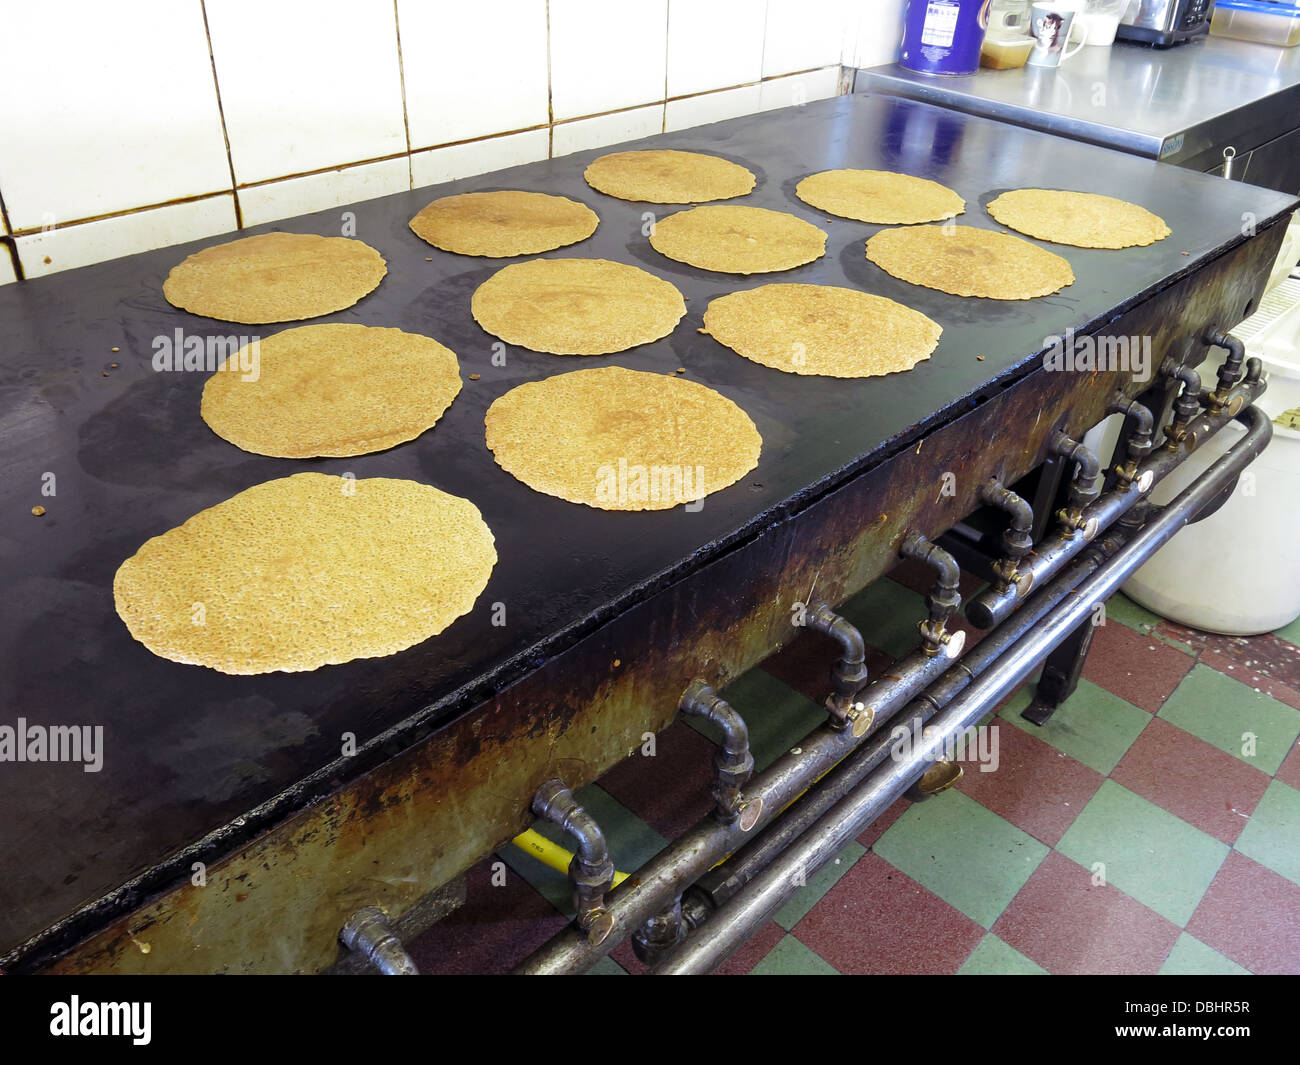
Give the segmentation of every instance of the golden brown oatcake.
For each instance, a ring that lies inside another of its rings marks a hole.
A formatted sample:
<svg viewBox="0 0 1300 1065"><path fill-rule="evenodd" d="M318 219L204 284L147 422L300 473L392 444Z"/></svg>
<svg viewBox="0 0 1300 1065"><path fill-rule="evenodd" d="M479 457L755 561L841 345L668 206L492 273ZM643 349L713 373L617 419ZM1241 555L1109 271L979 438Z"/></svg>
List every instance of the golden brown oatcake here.
<svg viewBox="0 0 1300 1065"><path fill-rule="evenodd" d="M792 214L745 206L718 205L699 207L677 212L657 221L650 236L650 244L664 256L703 269L729 273L748 274L786 270L814 261L824 255L827 233Z"/></svg>
<svg viewBox="0 0 1300 1065"><path fill-rule="evenodd" d="M892 275L906 281L956 295L1011 300L1027 299L1052 294L1075 281L1068 261L1025 240L1006 234L974 227L929 225L883 230L866 241L866 257Z"/></svg>
<svg viewBox="0 0 1300 1065"><path fill-rule="evenodd" d="M620 351L667 336L685 314L684 298L672 284L636 267L606 260L556 258L504 266L474 292L470 307L474 318L488 332L508 342L536 351L565 355L596 355Z"/></svg>
<svg viewBox="0 0 1300 1065"><path fill-rule="evenodd" d="M436 635L469 611L486 584L497 558L492 534L473 503L417 482L384 478L358 479L304 473L259 484L197 514L183 524L146 542L116 573L113 589L117 611L135 639L163 658L239 675L313 670L325 665L394 654Z"/></svg>
<svg viewBox="0 0 1300 1065"><path fill-rule="evenodd" d="M723 344L749 360L790 373L845 378L861 378L908 370L931 355L938 343L942 327L924 315L890 299L847 288L804 284L772 284L719 297L709 304L703 319L705 330Z"/></svg>
<svg viewBox="0 0 1300 1065"><path fill-rule="evenodd" d="M987 205L988 213L1005 226L1038 239L1085 248L1120 249L1135 246L1147 246L1170 235L1171 231L1163 219L1142 207L1123 200L1097 194L1059 190L1023 189L1005 192Z"/></svg>
<svg viewBox="0 0 1300 1065"><path fill-rule="evenodd" d="M348 324L320 324L292 328L253 343L231 356L205 384L201 406L202 417L218 435L250 453L289 458L352 456L382 450L415 438L435 424L461 389L457 355L431 338L394 329Z"/></svg>
<svg viewBox="0 0 1300 1065"><path fill-rule="evenodd" d="M564 197L531 192L507 190L469 193L440 198L422 209L409 223L411 229L424 240L438 248L458 254L491 257L503 257L541 253L581 241L596 231L599 216L583 204Z"/></svg>
<svg viewBox="0 0 1300 1065"><path fill-rule="evenodd" d="M500 467L539 492L605 510L661 510L697 500L731 485L757 466L762 441L753 422L739 406L710 388L675 376L610 367L570 372L519 386L497 399L486 412L486 441Z"/></svg>
<svg viewBox="0 0 1300 1065"><path fill-rule="evenodd" d="M802 179L796 187L796 195L809 204L833 215L877 224L911 224L948 219L964 212L965 201L954 191L936 182L894 172L871 170L840 169L817 173Z"/></svg>
<svg viewBox="0 0 1300 1065"><path fill-rule="evenodd" d="M349 307L376 288L386 273L386 263L376 250L356 239L276 232L243 238L195 252L171 270L162 289L169 303L198 315L247 324L263 324L316 317Z"/></svg>
<svg viewBox="0 0 1300 1065"><path fill-rule="evenodd" d="M698 203L747 195L755 186L755 176L743 167L720 158L702 153L660 149L613 153L594 160L585 170L584 177L592 187L611 196L632 201L662 203Z"/></svg>

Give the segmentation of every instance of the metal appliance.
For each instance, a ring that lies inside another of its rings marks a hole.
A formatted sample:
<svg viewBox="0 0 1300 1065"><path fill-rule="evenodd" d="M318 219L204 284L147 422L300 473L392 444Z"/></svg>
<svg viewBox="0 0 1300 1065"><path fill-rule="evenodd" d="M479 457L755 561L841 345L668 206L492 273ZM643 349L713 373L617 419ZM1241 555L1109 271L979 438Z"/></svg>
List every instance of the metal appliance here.
<svg viewBox="0 0 1300 1065"><path fill-rule="evenodd" d="M1116 36L1120 39L1167 47L1208 35L1209 26L1214 0L1129 0L1127 8L1123 12Z"/></svg>
<svg viewBox="0 0 1300 1065"><path fill-rule="evenodd" d="M436 638L400 654L295 674L235 677L158 658L133 640L113 610L113 572L146 539L254 483L321 465L247 455L215 436L197 415L206 375L153 372L151 339L178 329L218 336L230 327L170 307L159 290L169 268L212 238L0 289L0 430L11 465L0 489L7 519L0 561L0 705L34 723L103 723L103 771L35 760L0 767L0 968L17 972L310 972L351 965L409 974L398 940L456 903L459 874L540 818L563 822L578 839L571 873L576 921L520 967L527 972L581 971L628 937L666 973L713 967L794 884L788 863L802 861L809 875L890 798L924 783L926 751L889 759L890 722L932 722L936 739L981 715L1046 656L1040 715L1066 691L1089 628L1086 608L1222 493L1268 438L1270 424L1250 405L1263 387L1256 368L1231 355L1211 392L1191 372L1258 301L1295 198L907 100L853 94L627 144L705 151L748 165L760 179L746 203L801 215L831 232L827 254L787 279L860 288L901 300L944 325L939 349L911 372L855 381L788 376L741 358L697 330L709 299L753 284L660 257L643 234L645 205L599 196L581 178L597 149L248 229L338 234L344 210L390 266L383 284L344 317L436 335L477 374L431 434L387 452L345 460L350 472L422 480L474 500L495 533L500 560L478 608ZM564 193L597 206L602 224L589 241L561 253L636 262L675 283L689 299L689 315L667 339L597 361L671 374L679 366L744 406L765 438L759 469L694 512L604 513L538 494L497 469L482 437L486 405L513 386L569 369L553 356L511 348L504 367L469 312L470 295L499 265L430 251L406 225L433 197L504 186ZM798 178L834 166L903 170L953 186L969 199L963 224L994 227L976 206L999 189L1089 183L1159 211L1175 237L1123 253L1066 248L1077 281L1059 295L1031 301L968 300L894 280L865 259L863 243L878 227L825 217L792 196ZM571 796L681 714L705 716L721 729L706 818L639 869L627 869ZM796 608L816 588L805 623L830 635L824 722L795 748L755 773L738 707L712 694L797 636ZM866 675L861 634L831 610L903 558L929 566L935 582L911 652L880 677ZM937 540L977 512L989 517L990 587L966 611L988 633L971 651L962 648L955 559ZM1147 336L1155 359L1147 370L1049 371L1043 353L1067 329L1095 339ZM1164 511L1144 505L1149 489L1233 416L1248 425L1245 441ZM1116 409L1130 422L1112 467L1077 442ZM58 472L58 492L40 520L28 514L43 471ZM509 625L492 624L492 603L508 604ZM611 890L613 867L631 875Z"/></svg>

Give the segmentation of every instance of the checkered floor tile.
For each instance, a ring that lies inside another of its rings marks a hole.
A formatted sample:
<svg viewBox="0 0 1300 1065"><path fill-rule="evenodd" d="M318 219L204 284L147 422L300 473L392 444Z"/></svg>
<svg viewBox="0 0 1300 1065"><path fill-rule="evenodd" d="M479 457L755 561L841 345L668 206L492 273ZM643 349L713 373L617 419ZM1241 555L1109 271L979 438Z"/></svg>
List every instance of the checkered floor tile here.
<svg viewBox="0 0 1300 1065"><path fill-rule="evenodd" d="M1118 594L1109 602L1078 690L1043 728L1020 717L1033 692L1022 688L991 720L985 767L968 763L957 787L919 805L900 800L803 886L719 971L730 974L951 973L1300 973L1300 621L1274 634L1249 638L1213 636L1170 624ZM505 972L561 928L572 911L565 877L509 846L468 872L466 904L408 946L425 973ZM637 754L578 795L603 826L619 869L633 870L707 811L713 734L679 721L659 736L654 758ZM766 765L825 718L819 706L834 646L809 632L724 693L748 720L757 764ZM876 671L915 643L925 576L904 566L841 608L870 640L869 665ZM592 972L643 974L647 969L624 942Z"/></svg>

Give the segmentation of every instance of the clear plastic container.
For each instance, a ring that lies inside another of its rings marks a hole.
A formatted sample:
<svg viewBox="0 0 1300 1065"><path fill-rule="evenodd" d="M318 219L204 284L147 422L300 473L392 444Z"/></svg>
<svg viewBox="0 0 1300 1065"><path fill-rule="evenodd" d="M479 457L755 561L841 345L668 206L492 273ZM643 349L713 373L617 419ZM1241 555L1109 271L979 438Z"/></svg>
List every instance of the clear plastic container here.
<svg viewBox="0 0 1300 1065"><path fill-rule="evenodd" d="M1292 46L1300 44L1300 8L1287 3L1275 3L1268 0L1217 0L1212 16L1210 30L1211 35L1281 46Z"/></svg>

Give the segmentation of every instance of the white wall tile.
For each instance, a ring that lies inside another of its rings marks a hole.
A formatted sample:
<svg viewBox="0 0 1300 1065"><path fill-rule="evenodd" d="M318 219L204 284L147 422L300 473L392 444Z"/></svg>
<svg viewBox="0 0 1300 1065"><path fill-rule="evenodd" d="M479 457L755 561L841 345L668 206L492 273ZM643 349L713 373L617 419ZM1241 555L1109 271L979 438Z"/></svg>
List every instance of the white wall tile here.
<svg viewBox="0 0 1300 1065"><path fill-rule="evenodd" d="M760 111L798 105L838 95L839 89L840 67L837 65L808 73L775 79L763 82L761 88Z"/></svg>
<svg viewBox="0 0 1300 1065"><path fill-rule="evenodd" d="M148 250L228 232L235 228L234 194L227 193L207 199L151 209L15 238L26 277L32 278Z"/></svg>
<svg viewBox="0 0 1300 1065"><path fill-rule="evenodd" d="M857 34L856 46L851 59L846 59L846 64L858 67L869 67L894 62L897 58L901 38L906 0L872 0L871 4L862 9Z"/></svg>
<svg viewBox="0 0 1300 1065"><path fill-rule="evenodd" d="M548 130L543 129L414 153L411 157L413 187L418 188L502 169L547 158L549 143Z"/></svg>
<svg viewBox="0 0 1300 1065"><path fill-rule="evenodd" d="M871 9L888 0L868 0L864 3L850 0L768 0L762 76L767 77L801 71L840 62L847 19L856 17L858 11Z"/></svg>
<svg viewBox="0 0 1300 1065"><path fill-rule="evenodd" d="M416 149L546 124L548 117L547 30L546 0L481 0L463 4L431 3L426 0L397 0L408 121L412 146Z"/></svg>
<svg viewBox="0 0 1300 1065"><path fill-rule="evenodd" d="M321 174L289 179L239 190L238 194L244 226L248 226L383 196L410 189L410 170L407 158L402 157Z"/></svg>
<svg viewBox="0 0 1300 1065"><path fill-rule="evenodd" d="M7 42L2 67L4 87L0 92L0 181L12 226L19 231L227 189L230 179L200 4L160 0L138 0L130 4L103 3L98 0L43 0L39 3L5 4L0 15L0 38Z"/></svg>
<svg viewBox="0 0 1300 1065"><path fill-rule="evenodd" d="M406 148L393 0L207 0L206 7L219 86L237 183L256 182L404 152Z"/></svg>
<svg viewBox="0 0 1300 1065"><path fill-rule="evenodd" d="M756 82L762 77L764 20L766 12L766 0L670 0L668 19L667 93L670 98Z"/></svg>
<svg viewBox="0 0 1300 1065"><path fill-rule="evenodd" d="M580 117L662 100L665 88L667 0L640 0L636 3L606 0L549 0L552 105L555 119Z"/></svg>
<svg viewBox="0 0 1300 1065"><path fill-rule="evenodd" d="M554 129L552 144L552 156L557 157L583 150L641 138L662 132L664 104L657 105L556 125Z"/></svg>
<svg viewBox="0 0 1300 1065"><path fill-rule="evenodd" d="M674 131L756 112L761 109L760 101L761 89L757 84L740 88L691 97L681 100L669 101L666 105L666 131Z"/></svg>
<svg viewBox="0 0 1300 1065"><path fill-rule="evenodd" d="M7 245L0 244L0 285L6 284L16 281L16 276L13 266L13 262Z"/></svg>

